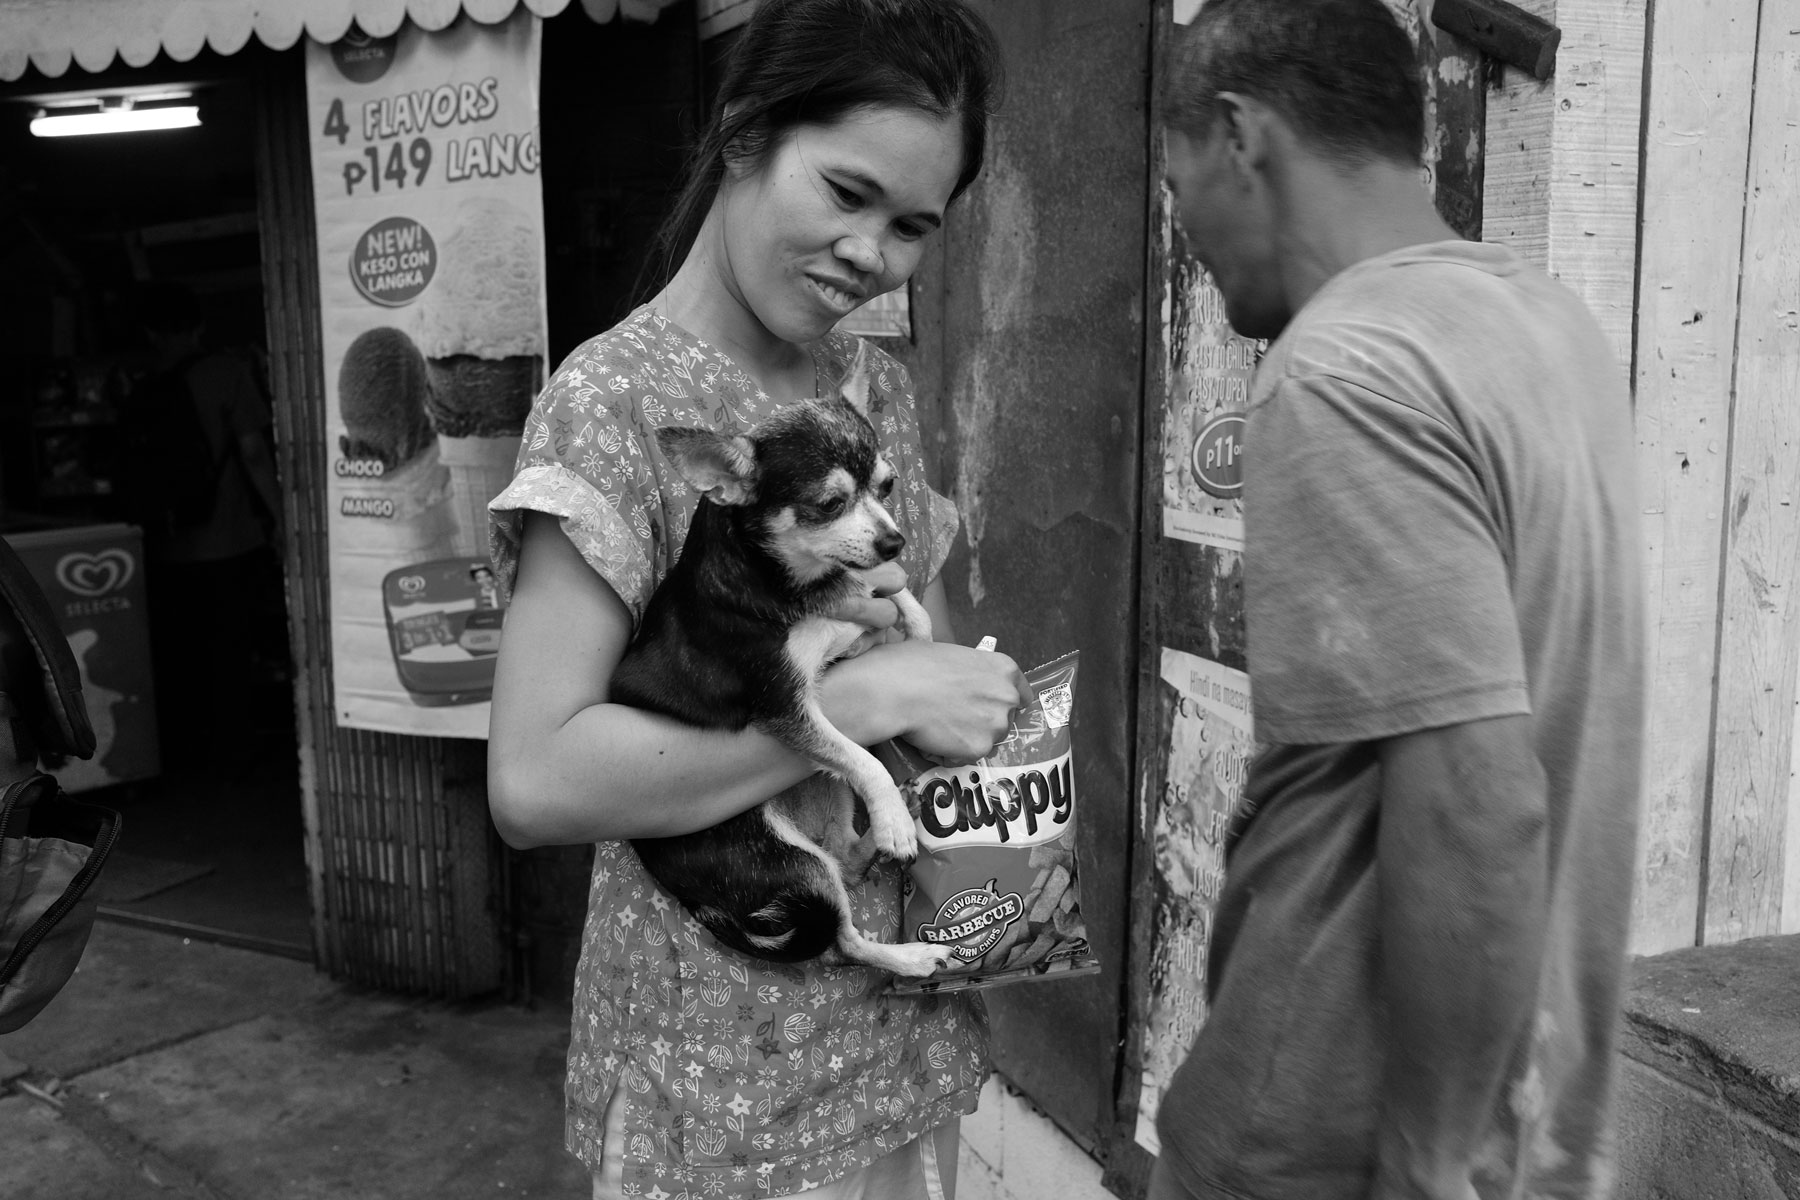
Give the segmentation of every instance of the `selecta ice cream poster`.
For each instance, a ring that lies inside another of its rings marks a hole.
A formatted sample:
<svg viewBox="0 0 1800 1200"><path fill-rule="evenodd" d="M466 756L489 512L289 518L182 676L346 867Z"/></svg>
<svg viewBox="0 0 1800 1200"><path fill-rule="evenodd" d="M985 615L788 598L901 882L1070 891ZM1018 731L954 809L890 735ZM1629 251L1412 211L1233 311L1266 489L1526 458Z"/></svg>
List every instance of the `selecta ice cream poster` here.
<svg viewBox="0 0 1800 1200"><path fill-rule="evenodd" d="M353 34L336 44L307 43L307 76L325 366L332 644L337 720L343 726L433 736L486 738L494 664L503 612L488 559L486 504L509 483L522 429L545 372L544 239L539 167L537 84L541 33L538 18L524 11L489 26L465 16L438 32L407 24L385 39Z"/></svg>
<svg viewBox="0 0 1800 1200"><path fill-rule="evenodd" d="M1152 833L1155 893L1147 1016L1134 1141L1153 1154L1161 1152L1155 1122L1161 1099L1206 1017L1205 974L1214 910L1223 882L1226 838L1234 818L1242 817L1248 764L1255 751L1249 677L1245 673L1166 646L1161 651L1157 709L1164 759L1161 793L1155 806Z"/></svg>

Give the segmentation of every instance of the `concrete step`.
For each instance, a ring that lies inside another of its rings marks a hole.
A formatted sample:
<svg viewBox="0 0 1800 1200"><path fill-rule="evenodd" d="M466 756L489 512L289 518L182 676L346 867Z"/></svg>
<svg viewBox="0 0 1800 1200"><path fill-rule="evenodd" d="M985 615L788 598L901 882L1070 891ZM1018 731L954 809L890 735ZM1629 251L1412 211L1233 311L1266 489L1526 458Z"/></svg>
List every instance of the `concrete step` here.
<svg viewBox="0 0 1800 1200"><path fill-rule="evenodd" d="M1616 1200L1793 1200L1800 1197L1800 935L1675 951L1635 962L1627 1005L1619 1102L1620 1174Z"/></svg>

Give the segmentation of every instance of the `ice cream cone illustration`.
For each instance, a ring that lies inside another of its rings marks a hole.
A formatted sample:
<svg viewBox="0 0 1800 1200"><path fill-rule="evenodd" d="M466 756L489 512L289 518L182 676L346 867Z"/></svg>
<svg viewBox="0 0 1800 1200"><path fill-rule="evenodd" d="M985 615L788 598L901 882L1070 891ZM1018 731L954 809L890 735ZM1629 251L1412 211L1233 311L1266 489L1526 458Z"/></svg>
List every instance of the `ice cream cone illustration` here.
<svg viewBox="0 0 1800 1200"><path fill-rule="evenodd" d="M439 270L415 309L415 338L425 358L430 386L427 410L452 478L458 517L457 552L468 556L487 553L487 503L510 482L523 426L542 381L545 351L539 236L536 226L522 210L499 198L467 200L457 212L461 222L441 245Z"/></svg>
<svg viewBox="0 0 1800 1200"><path fill-rule="evenodd" d="M345 428L339 444L349 468L339 503L339 520L333 534L332 600L337 646L334 663L339 689L392 692L396 685L382 596L383 579L398 566L441 558L454 554L457 525L451 498L451 480L424 410L429 390L425 361L409 337L398 329L380 327L360 333L347 350L339 370L339 405Z"/></svg>

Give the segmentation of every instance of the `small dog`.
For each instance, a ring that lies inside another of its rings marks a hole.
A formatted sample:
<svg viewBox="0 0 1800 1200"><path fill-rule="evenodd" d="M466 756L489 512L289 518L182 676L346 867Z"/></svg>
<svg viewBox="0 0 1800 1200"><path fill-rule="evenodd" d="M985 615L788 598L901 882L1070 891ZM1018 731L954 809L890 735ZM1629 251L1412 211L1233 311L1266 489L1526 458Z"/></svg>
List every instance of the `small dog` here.
<svg viewBox="0 0 1800 1200"><path fill-rule="evenodd" d="M906 541L883 504L896 480L867 414L867 363L861 353L837 396L795 403L741 436L676 426L658 430L659 445L687 482L703 494L675 567L651 597L639 630L611 680L611 699L701 727L740 730L753 724L849 784L866 806L870 831L860 842L854 828L854 799L825 781L784 794L701 832L632 843L648 871L723 943L747 955L786 963L816 958L835 946L844 958L903 975L926 976L947 963L949 950L921 943L891 944L869 940L853 922L845 880L863 872L875 853L908 862L917 850L912 818L898 790L876 758L828 723L815 695L821 673L865 633L862 626L827 616L844 600L870 591L860 572L896 558ZM893 596L906 638L930 640L930 619L914 596L903 590Z"/></svg>

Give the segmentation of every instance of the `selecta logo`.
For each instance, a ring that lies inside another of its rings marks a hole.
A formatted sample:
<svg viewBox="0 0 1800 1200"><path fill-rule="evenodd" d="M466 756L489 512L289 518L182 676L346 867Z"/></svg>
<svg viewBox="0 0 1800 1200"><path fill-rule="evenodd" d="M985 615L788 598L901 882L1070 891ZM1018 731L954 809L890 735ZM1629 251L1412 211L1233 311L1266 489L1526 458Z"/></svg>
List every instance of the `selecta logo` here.
<svg viewBox="0 0 1800 1200"><path fill-rule="evenodd" d="M954 957L963 962L972 962L987 953L1000 939L1010 925L1025 914L1023 898L1016 891L1001 895L997 889L997 879L990 879L985 886L965 890L950 897L940 906L935 920L918 928L918 941L949 946Z"/></svg>
<svg viewBox="0 0 1800 1200"><path fill-rule="evenodd" d="M417 596L425 591L427 583L423 576L416 575L402 576L396 583L401 591L409 596Z"/></svg>
<svg viewBox="0 0 1800 1200"><path fill-rule="evenodd" d="M356 83L367 83L378 79L388 71L396 53L397 33L377 38L368 36L354 21L346 35L330 47L330 53L336 67L345 78Z"/></svg>
<svg viewBox="0 0 1800 1200"><path fill-rule="evenodd" d="M97 598L124 587L135 574L135 559L123 549L113 548L94 553L74 551L57 560L54 571L58 583L69 592L82 597Z"/></svg>
<svg viewBox="0 0 1800 1200"><path fill-rule="evenodd" d="M1050 761L1012 766L943 768L923 772L913 784L921 800L916 825L922 843L934 850L947 846L1019 844L1030 845L1060 838L1073 815L1074 801L1070 753Z"/></svg>

